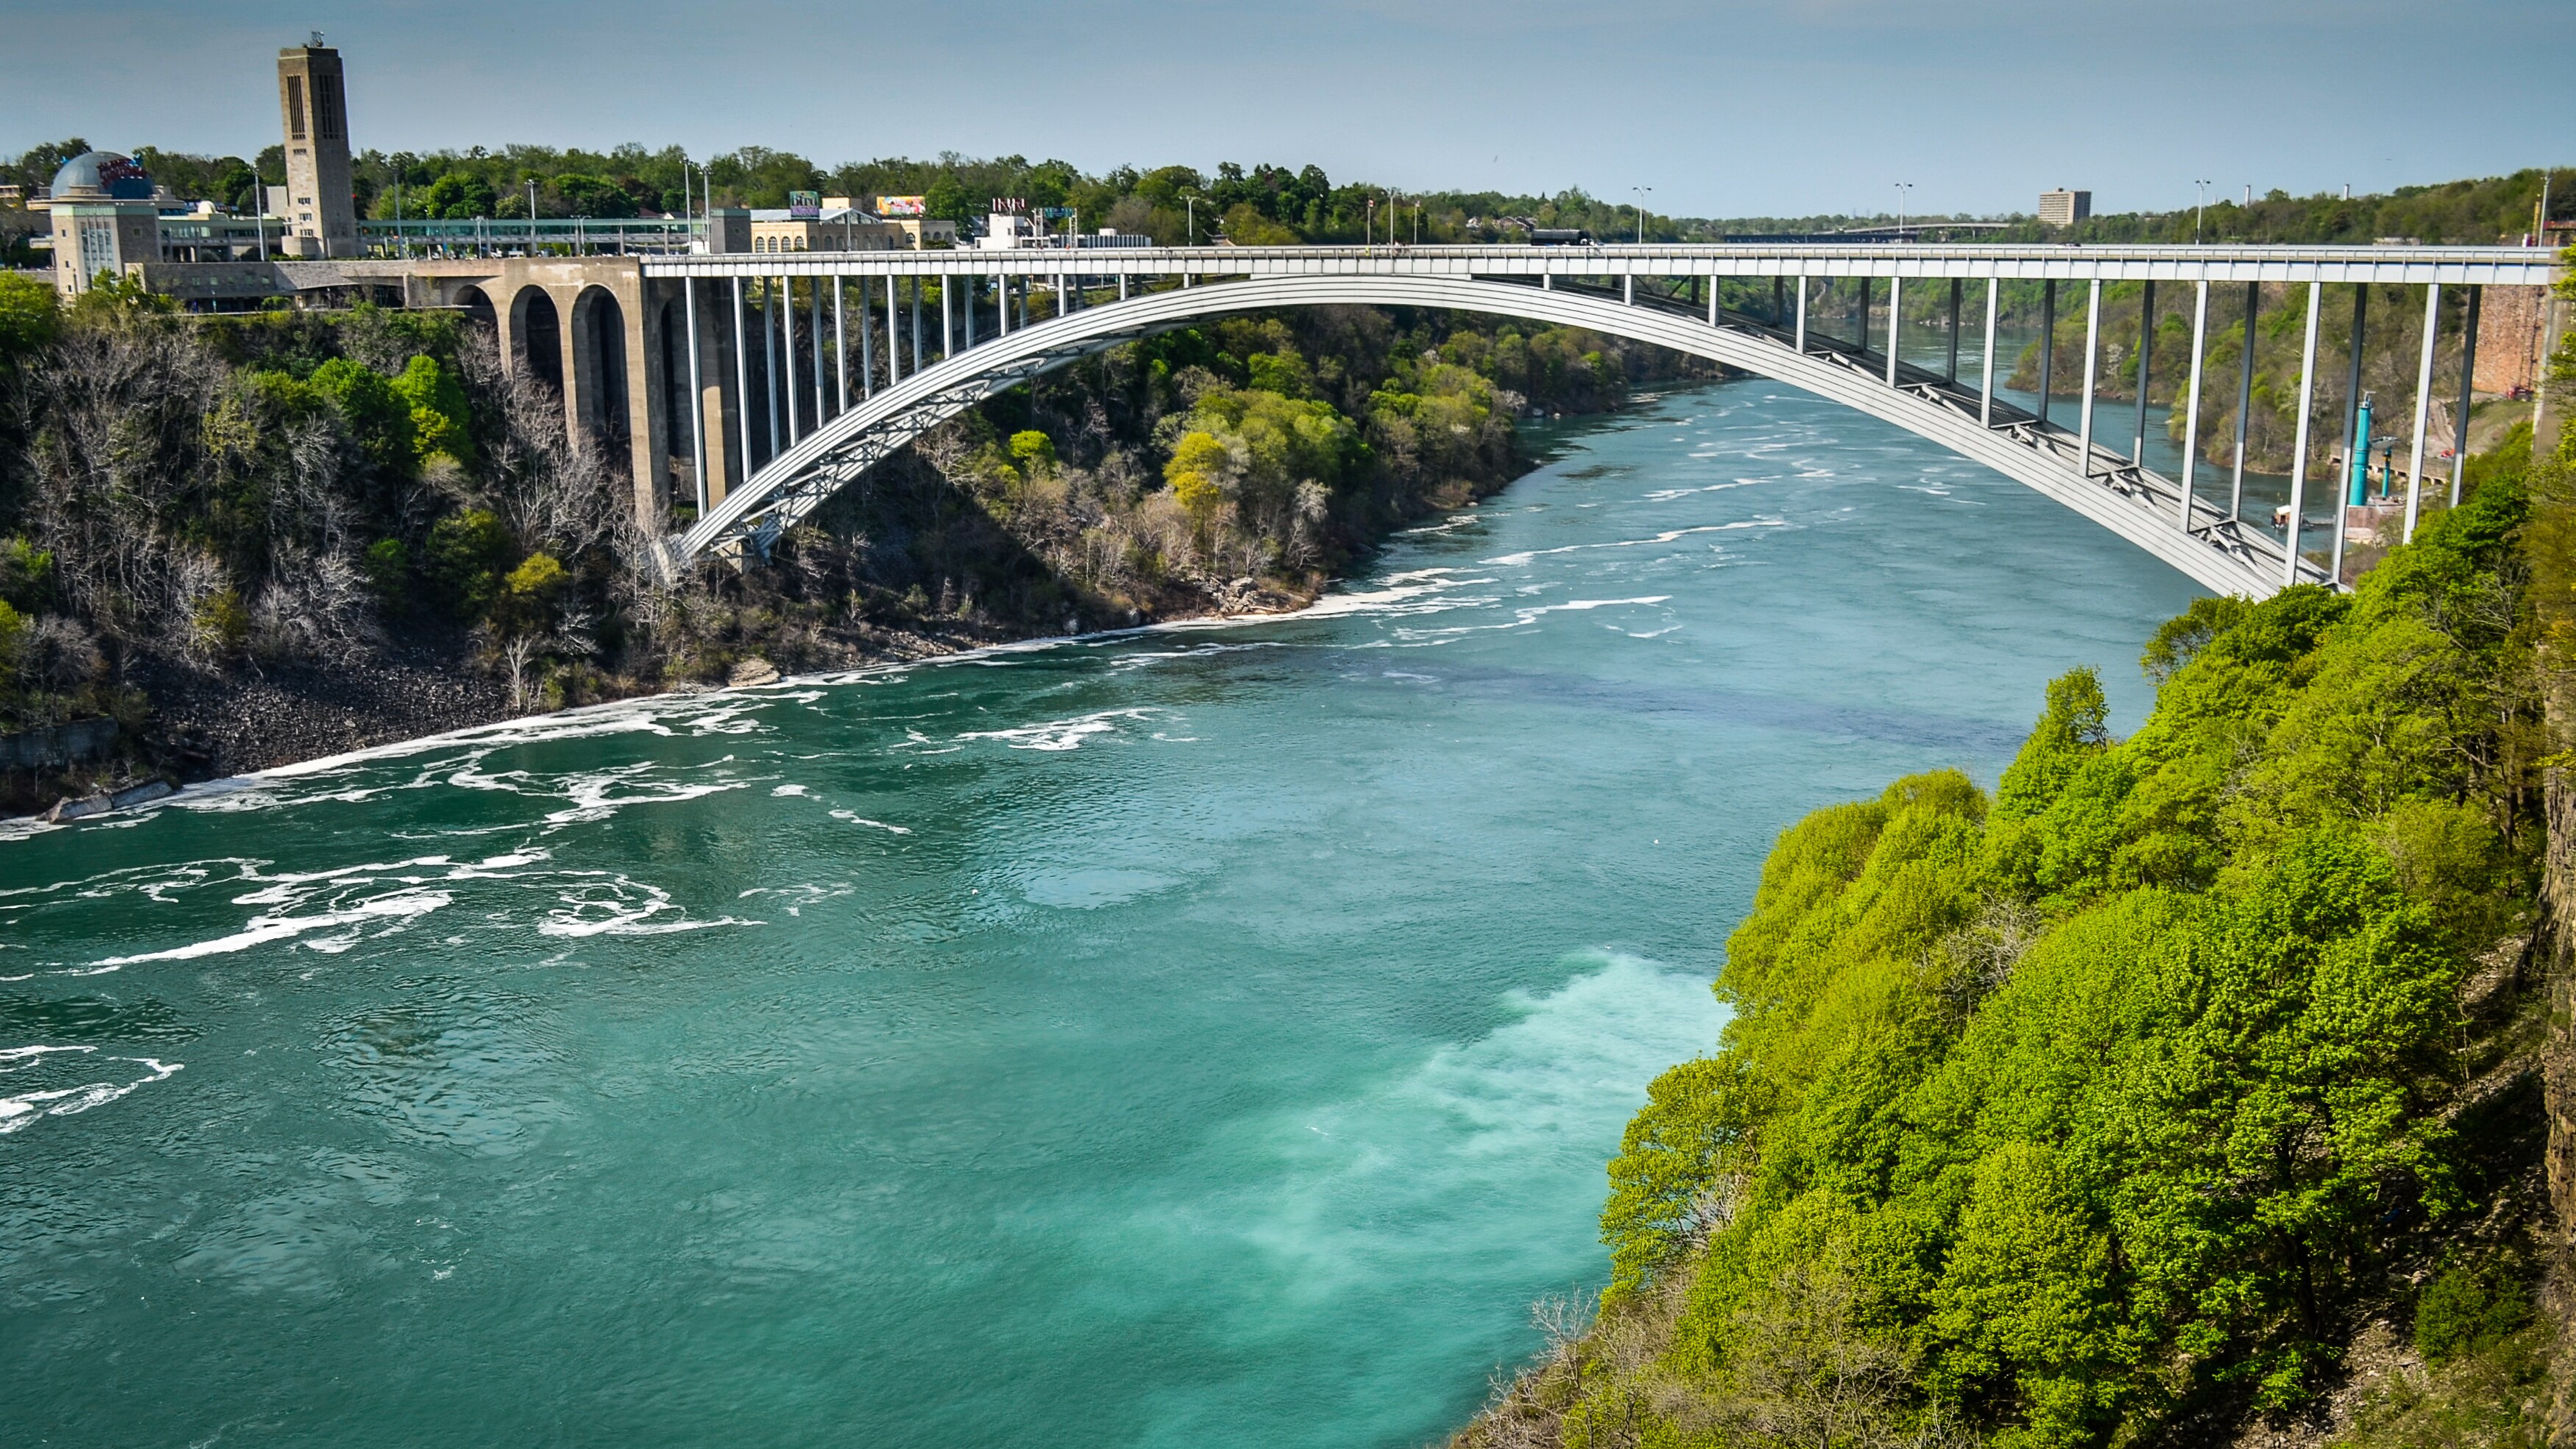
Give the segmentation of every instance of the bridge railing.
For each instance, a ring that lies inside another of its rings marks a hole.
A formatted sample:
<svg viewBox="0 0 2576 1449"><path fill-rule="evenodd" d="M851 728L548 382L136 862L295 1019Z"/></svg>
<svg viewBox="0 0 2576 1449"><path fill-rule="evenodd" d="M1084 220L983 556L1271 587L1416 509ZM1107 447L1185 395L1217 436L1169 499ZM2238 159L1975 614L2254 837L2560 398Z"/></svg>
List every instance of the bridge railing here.
<svg viewBox="0 0 2576 1449"><path fill-rule="evenodd" d="M2525 249L2457 247L2047 247L1879 243L1831 246L1104 248L644 257L645 276L750 298L760 337L747 332L739 300L732 315L736 359L760 348L770 396L766 426L756 426L749 370L738 367L741 460L753 492L784 487L776 470L821 467L807 441L853 406L843 314L855 296L859 326L857 399L1048 317L1210 287L1197 313L1229 310L1220 293L1228 279L1370 277L1450 278L1566 291L1753 335L1922 399L2050 460L2086 486L2171 515L2174 528L2235 559L2276 569L2275 583L2344 579L2347 478L2318 476L2316 321L2328 286L2407 282L2425 287L2426 312L2405 518L2409 537L2421 513L2427 449L2427 415L2445 297L2465 294L2470 335L2483 286L2547 281L2551 258ZM2271 527L2243 517L2248 445L2241 425L2231 446L2208 447L2201 430L2214 305L2237 286L2306 286L2307 344L2302 356L2288 519ZM2140 370L2126 447L2113 446L2101 408L2104 287L2135 281L2148 291L2175 281L2191 288L2192 364L2176 408L2184 414L2180 476L2171 479L2146 466L2150 354L2123 360ZM2044 291L2041 368L2053 378L2058 296L2069 281L2084 289L2084 385L2077 399L2041 396L2026 408L2001 396L1994 371L2000 285L2037 280ZM1925 280L1948 283L1945 368L1907 361L1892 336L1905 322L1899 299ZM1820 289L1859 284L1859 337L1828 337L1811 314ZM1974 387L1959 375L1962 296L1983 292L1983 343ZM2332 500L2326 545L2307 557L2317 521L2308 517L2310 483ZM1728 305L1723 281L1772 287L1769 310ZM831 299L835 406L825 395L822 305ZM801 290L813 361L800 364L796 297ZM924 334L924 298L936 283L937 342ZM2225 490L2203 481L2208 455L2224 457ZM2454 446L2447 495L2457 501L2461 447ZM871 316L881 296L886 327L880 335ZM1872 299L1879 284L1890 294L1883 314ZM2474 344L2462 348L2465 391Z"/></svg>

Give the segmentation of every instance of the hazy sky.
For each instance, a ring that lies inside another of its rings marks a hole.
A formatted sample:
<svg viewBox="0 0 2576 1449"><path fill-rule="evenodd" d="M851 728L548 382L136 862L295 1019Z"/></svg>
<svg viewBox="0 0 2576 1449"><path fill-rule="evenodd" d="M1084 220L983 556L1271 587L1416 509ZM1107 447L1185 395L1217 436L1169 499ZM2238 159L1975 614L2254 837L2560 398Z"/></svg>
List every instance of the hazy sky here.
<svg viewBox="0 0 2576 1449"><path fill-rule="evenodd" d="M528 142L601 148L628 140L705 154L756 142L826 163L893 155L1025 153L1097 170L1117 164L1318 163L1337 181L1544 192L1577 185L1616 201L1647 185L1655 212L1732 216L1893 209L1905 181L1910 212L2028 210L2049 185L2089 186L2101 211L2188 206L2198 177L2224 189L2367 189L2576 160L2566 89L2576 68L2576 0L2187 0L2109 5L2073 0L1637 0L1314 0L1265 4L1132 0L1085 5L965 0L936 5L738 0L415 0L331 5L0 1L9 62L0 92L0 149L78 134L107 149L164 148L247 155L278 138L272 57L315 25L344 53L355 142L392 151Z"/></svg>

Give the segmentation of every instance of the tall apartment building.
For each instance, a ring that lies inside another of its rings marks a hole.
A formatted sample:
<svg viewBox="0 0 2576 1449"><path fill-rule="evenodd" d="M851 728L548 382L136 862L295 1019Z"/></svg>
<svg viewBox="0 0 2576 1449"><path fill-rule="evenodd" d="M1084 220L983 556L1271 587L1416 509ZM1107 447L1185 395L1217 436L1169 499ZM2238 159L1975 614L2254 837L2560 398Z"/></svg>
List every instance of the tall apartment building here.
<svg viewBox="0 0 2576 1449"><path fill-rule="evenodd" d="M287 255L311 258L356 256L360 250L355 215L342 63L338 51L323 46L317 32L309 45L281 50L278 61L287 181L283 249Z"/></svg>
<svg viewBox="0 0 2576 1449"><path fill-rule="evenodd" d="M2039 219L2045 224L2053 226L2068 226L2090 218L2091 194L2088 190L2074 190L2058 189L2041 193L2039 204Z"/></svg>

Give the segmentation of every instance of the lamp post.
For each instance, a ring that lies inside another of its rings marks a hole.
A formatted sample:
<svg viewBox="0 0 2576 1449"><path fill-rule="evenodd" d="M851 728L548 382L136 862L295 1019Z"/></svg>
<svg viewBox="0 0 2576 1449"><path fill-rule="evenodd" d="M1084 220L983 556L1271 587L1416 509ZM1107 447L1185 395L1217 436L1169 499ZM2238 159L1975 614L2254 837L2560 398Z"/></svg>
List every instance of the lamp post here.
<svg viewBox="0 0 2576 1449"><path fill-rule="evenodd" d="M1897 222L1895 239L1902 242L1910 190L1913 189L1913 183L1897 182L1892 184L1898 195Z"/></svg>
<svg viewBox="0 0 2576 1449"><path fill-rule="evenodd" d="M536 203L537 187L536 180L531 176L528 181L529 206L528 255L533 258L537 253Z"/></svg>
<svg viewBox="0 0 2576 1449"><path fill-rule="evenodd" d="M1185 195L1185 209L1187 220L1187 243L1195 247L1194 209L1195 201L1200 198L1198 194L1193 192Z"/></svg>
<svg viewBox="0 0 2576 1449"><path fill-rule="evenodd" d="M1638 197L1636 221L1636 243L1642 245L1646 198L1650 196L1653 188L1632 186L1630 191Z"/></svg>
<svg viewBox="0 0 2576 1449"><path fill-rule="evenodd" d="M2195 179L2196 194L2195 221L2195 245L2201 245L2203 238L2203 220L2209 192L2214 183L2208 179Z"/></svg>

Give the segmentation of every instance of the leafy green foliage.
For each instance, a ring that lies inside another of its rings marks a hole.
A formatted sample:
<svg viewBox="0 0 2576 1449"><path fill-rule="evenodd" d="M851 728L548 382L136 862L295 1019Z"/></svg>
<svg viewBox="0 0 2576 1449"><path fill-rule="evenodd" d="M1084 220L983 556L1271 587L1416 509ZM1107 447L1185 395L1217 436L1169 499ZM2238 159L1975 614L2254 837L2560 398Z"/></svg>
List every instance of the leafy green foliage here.
<svg viewBox="0 0 2576 1449"><path fill-rule="evenodd" d="M2439 1366L2471 1354L2492 1350L2530 1321L2533 1309L2528 1291L2500 1262L2452 1267L2432 1280L2417 1299L2413 1337L2416 1347L2428 1364Z"/></svg>
<svg viewBox="0 0 2576 1449"><path fill-rule="evenodd" d="M51 343L61 327L61 310L56 289L40 278L0 271L0 367L7 366Z"/></svg>
<svg viewBox="0 0 2576 1449"><path fill-rule="evenodd" d="M1876 799L1819 810L1780 837L1715 989L1734 1012L1716 1053L1658 1078L1613 1160L1602 1228L1614 1263L1609 1312L1652 1291L1682 1294L1660 1372L1723 1405L1763 1353L1745 1328L1827 1262L1852 1276L1853 1335L1902 1350L1916 1411L2012 1447L2129 1443L2187 1415L2293 1409L2324 1387L2358 1303L2505 1180L2451 1122L2467 961L2520 924L2534 842L2527 630L2516 602L2530 505L2521 486L2501 478L2372 570L2352 596L2295 588L2264 601L2204 601L2159 631L2145 653L2157 707L2134 737L2115 741L2091 670L2061 677L1992 804L1954 772L1907 778ZM2418 1342L2434 1361L2486 1353L2529 1321L2528 1297L2491 1266L2437 1277L2416 1307ZM1637 1407L1636 1386L1602 1380L1583 1403Z"/></svg>
<svg viewBox="0 0 2576 1449"><path fill-rule="evenodd" d="M439 520L429 531L423 556L423 571L442 602L454 616L465 621L480 618L490 609L502 586L502 574L511 569L517 548L506 526L489 510L469 509Z"/></svg>
<svg viewBox="0 0 2576 1449"><path fill-rule="evenodd" d="M407 475L417 463L413 404L392 380L348 358L334 358L315 369L307 385L336 411L370 464L383 472L397 476ZM435 363L424 357L418 360L435 368Z"/></svg>
<svg viewBox="0 0 2576 1449"><path fill-rule="evenodd" d="M451 371L442 368L437 359L425 353L413 356L391 385L408 406L413 445L421 463L442 455L469 464L475 456L470 433L470 412L464 390Z"/></svg>

